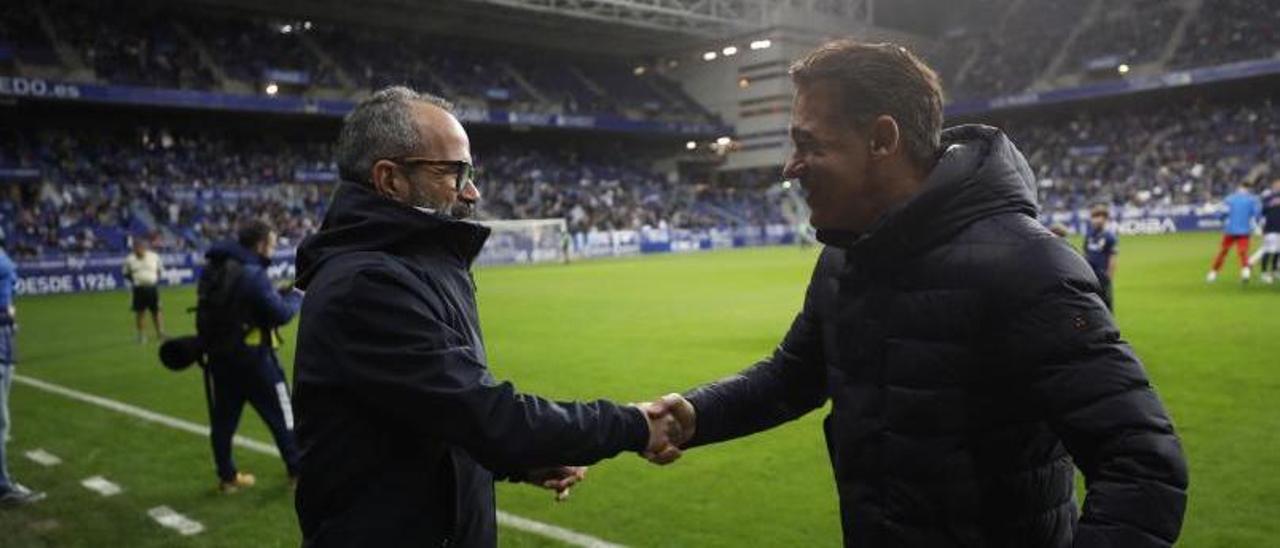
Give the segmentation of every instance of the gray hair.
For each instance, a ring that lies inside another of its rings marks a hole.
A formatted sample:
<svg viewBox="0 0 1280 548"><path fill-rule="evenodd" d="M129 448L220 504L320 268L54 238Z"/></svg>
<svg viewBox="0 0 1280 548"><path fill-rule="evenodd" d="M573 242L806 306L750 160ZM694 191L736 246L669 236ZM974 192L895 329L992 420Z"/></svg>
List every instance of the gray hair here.
<svg viewBox="0 0 1280 548"><path fill-rule="evenodd" d="M403 86L391 86L378 91L358 103L344 119L335 154L341 178L348 181L363 183L368 181L373 164L381 159L412 155L419 150L423 143L423 138L415 126L410 107L414 101L432 104L452 113L452 104L440 97L427 93L422 93Z"/></svg>

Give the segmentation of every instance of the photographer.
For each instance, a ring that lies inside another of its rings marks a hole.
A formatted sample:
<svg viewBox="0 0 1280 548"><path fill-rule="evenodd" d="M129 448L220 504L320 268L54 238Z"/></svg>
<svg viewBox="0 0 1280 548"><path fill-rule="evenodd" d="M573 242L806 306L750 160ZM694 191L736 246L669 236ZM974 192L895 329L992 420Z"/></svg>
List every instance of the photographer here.
<svg viewBox="0 0 1280 548"><path fill-rule="evenodd" d="M292 290L275 290L266 271L277 237L273 229L263 221L247 222L239 231L237 241L215 244L206 254L207 263L198 283L197 331L209 360L204 375L211 422L211 438L220 491L229 494L255 484L254 475L237 470L231 455L232 442L245 402L250 403L270 428L291 480L296 476L297 456L289 391L275 351L281 341L275 329L291 321L300 306L301 294Z"/></svg>

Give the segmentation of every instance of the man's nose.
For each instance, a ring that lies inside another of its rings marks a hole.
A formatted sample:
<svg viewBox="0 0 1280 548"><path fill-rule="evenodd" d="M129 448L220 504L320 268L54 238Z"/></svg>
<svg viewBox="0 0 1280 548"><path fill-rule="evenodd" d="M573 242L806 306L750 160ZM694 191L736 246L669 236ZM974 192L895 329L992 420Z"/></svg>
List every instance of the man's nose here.
<svg viewBox="0 0 1280 548"><path fill-rule="evenodd" d="M782 174L785 179L797 179L803 176L804 169L803 168L803 163L795 159L789 159L783 168Z"/></svg>
<svg viewBox="0 0 1280 548"><path fill-rule="evenodd" d="M481 196L480 192L474 181L468 181L466 185L463 188L460 196L462 200L470 202L478 202Z"/></svg>

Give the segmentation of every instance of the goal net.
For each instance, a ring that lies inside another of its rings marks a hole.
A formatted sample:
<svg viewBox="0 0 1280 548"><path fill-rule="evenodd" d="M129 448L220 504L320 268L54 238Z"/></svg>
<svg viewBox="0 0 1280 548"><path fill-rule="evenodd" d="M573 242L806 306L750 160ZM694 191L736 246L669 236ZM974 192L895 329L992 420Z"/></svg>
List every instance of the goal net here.
<svg viewBox="0 0 1280 548"><path fill-rule="evenodd" d="M483 265L520 263L565 262L569 261L569 246L570 240L566 221L562 218L550 219L502 220L480 221L493 230L476 262Z"/></svg>

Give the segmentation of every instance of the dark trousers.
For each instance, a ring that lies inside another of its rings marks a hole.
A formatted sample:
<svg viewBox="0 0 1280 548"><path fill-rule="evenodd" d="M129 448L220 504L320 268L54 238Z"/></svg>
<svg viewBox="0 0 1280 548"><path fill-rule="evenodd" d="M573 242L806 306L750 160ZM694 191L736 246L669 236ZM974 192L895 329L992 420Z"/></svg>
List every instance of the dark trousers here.
<svg viewBox="0 0 1280 548"><path fill-rule="evenodd" d="M0 493L4 493L10 490L12 486L7 467L7 457L5 449L10 423L9 419L8 398L15 368L14 361L14 340L15 336L13 324L0 325Z"/></svg>
<svg viewBox="0 0 1280 548"><path fill-rule="evenodd" d="M224 482L235 478L237 471L232 455L232 444L245 404L249 403L268 426L289 474L295 476L298 457L294 435L291 401L284 375L273 352L268 349L245 348L231 356L212 357L204 375L206 393L211 423L211 440L217 475Z"/></svg>
<svg viewBox="0 0 1280 548"><path fill-rule="evenodd" d="M1111 278L1105 274L1099 273L1098 277L1101 290L1100 292L1100 296L1108 310L1114 312L1113 301L1113 288Z"/></svg>

